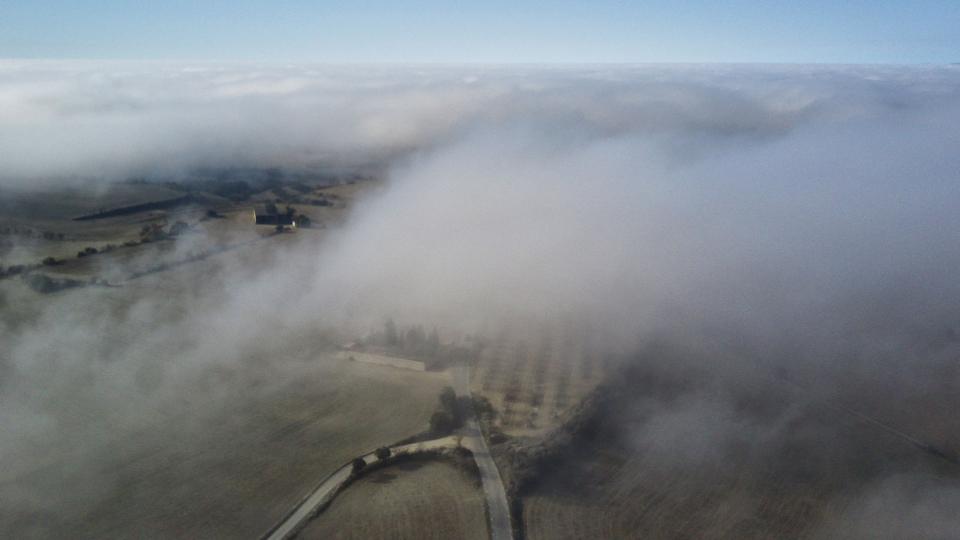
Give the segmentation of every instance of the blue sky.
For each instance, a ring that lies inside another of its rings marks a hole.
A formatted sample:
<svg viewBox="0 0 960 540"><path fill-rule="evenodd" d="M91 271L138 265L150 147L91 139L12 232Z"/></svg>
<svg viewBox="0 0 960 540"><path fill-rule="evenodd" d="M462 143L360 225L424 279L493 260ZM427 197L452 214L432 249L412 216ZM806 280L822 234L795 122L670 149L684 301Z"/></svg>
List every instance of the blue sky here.
<svg viewBox="0 0 960 540"><path fill-rule="evenodd" d="M490 1L471 3L431 0L412 2L361 1L249 0L170 0L158 1L0 0L0 58L91 58L356 62L817 62L840 63L960 63L960 0L876 1L852 0L683 2L567 1Z"/></svg>

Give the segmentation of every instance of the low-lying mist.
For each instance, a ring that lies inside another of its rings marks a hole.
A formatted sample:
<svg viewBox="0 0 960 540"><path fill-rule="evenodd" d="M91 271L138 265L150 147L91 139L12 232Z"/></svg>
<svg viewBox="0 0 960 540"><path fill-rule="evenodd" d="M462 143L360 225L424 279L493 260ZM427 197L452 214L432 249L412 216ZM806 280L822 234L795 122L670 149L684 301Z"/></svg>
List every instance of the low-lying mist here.
<svg viewBox="0 0 960 540"><path fill-rule="evenodd" d="M377 161L387 169L385 185L353 208L348 223L320 244L304 241L268 251L253 264L228 257L212 263L217 281L172 305L159 292L118 308L97 288L36 301L23 292L1 290L0 451L8 464L53 447L72 446L58 459L77 475L107 448L111 430L161 420L167 410L187 411L201 419L205 408L242 401L266 385L296 378L304 366L288 367L276 348L294 347L293 356L310 356L309 336L330 328L360 335L391 317L406 323L437 325L445 335L482 334L572 317L598 332L609 352L630 352L655 339L699 351L689 360L742 377L786 373L831 395L869 404L890 395L948 395L956 393L960 283L953 274L960 265L960 69L952 67L619 66L549 67L364 67L4 62L0 69L0 197L4 190L117 181L132 177L170 179L199 167L325 168ZM664 422L739 426L738 419L710 420L727 409L698 403L663 412ZM42 505L46 491L17 484L17 504ZM681 439L690 433L650 424ZM876 497L896 498L889 482ZM959 431L941 435L960 444Z"/></svg>

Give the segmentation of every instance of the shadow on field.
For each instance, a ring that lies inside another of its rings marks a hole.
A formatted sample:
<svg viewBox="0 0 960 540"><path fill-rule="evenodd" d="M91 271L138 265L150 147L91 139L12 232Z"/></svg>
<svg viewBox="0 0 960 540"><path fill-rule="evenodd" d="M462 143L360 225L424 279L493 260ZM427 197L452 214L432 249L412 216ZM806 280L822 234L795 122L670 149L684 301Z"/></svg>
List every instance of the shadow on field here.
<svg viewBox="0 0 960 540"><path fill-rule="evenodd" d="M391 470L379 470L370 475L369 481L378 484L389 484L399 477L398 473L411 472L418 470L431 462L430 460L418 460L414 459L397 462L389 466Z"/></svg>

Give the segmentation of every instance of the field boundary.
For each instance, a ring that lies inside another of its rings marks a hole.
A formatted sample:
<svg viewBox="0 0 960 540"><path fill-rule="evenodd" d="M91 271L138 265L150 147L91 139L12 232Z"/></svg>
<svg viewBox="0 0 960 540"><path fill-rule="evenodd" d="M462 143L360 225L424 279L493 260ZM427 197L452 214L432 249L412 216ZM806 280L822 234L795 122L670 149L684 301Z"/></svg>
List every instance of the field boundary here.
<svg viewBox="0 0 960 540"><path fill-rule="evenodd" d="M155 210L165 210L196 202L196 198L192 194L188 194L179 197L125 206L102 210L96 213L79 216L72 219L74 221L83 221L115 217Z"/></svg>

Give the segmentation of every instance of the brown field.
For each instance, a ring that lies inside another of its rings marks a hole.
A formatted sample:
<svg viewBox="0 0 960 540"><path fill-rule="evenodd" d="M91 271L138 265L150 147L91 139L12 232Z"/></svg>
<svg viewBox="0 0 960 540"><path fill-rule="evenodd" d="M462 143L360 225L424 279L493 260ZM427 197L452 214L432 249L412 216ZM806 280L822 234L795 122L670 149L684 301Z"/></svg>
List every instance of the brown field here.
<svg viewBox="0 0 960 540"><path fill-rule="evenodd" d="M53 498L2 518L2 537L142 538L183 537L205 538L254 537L266 530L327 474L352 457L426 429L437 395L447 382L439 375L411 373L324 358L289 362L287 369L299 370L298 380L237 401L196 407L209 412L202 418L176 416L160 418L137 431L112 434L101 442L113 450L97 464L96 490L79 483L64 484L58 464L61 449L51 450L50 455L39 457L35 469L1 479L0 490L10 497L20 491L41 487L58 490Z"/></svg>
<svg viewBox="0 0 960 540"><path fill-rule="evenodd" d="M954 361L940 366L941 372L930 375L931 384L908 386L891 384L880 380L871 380L863 375L844 383L846 391L859 397L854 402L838 397L838 401L861 411L868 411L871 416L951 453L960 457L960 392L956 392L956 384L960 379L960 363ZM889 398L896 395L896 399Z"/></svg>
<svg viewBox="0 0 960 540"><path fill-rule="evenodd" d="M86 394L68 387L51 389L68 411L56 420L70 436L9 463L0 474L0 538L220 538L255 537L266 531L326 475L353 457L425 430L448 376L347 361L334 353L331 335L305 325L266 333L259 344L223 365L177 367L189 374L170 383L185 403L140 399L165 371L147 362L121 381L121 400L91 408ZM598 434L564 451L522 490L523 526L527 538L841 538L865 500L890 477L957 486L956 468L873 426L828 406L823 397L807 399L760 376L761 390L727 387L705 374L672 373L665 384L639 382ZM114 286L81 288L44 295L31 291L19 277L0 280L0 331L29 327L47 313L70 313L45 340L88 343L70 334L70 320L123 321L98 330L105 358L114 347L171 362L190 347L175 333L159 343L151 331L192 317L228 303L247 276L254 281L295 243L320 242L346 219L354 199L377 184L352 184L314 190L333 199L334 206L295 205L312 218L317 228L278 235L253 224L252 203L277 196L271 192L217 209L226 217L206 220L199 206L84 222L74 227L69 218L98 207L88 199L44 211L33 223L41 230L71 230L65 240L33 239L3 253L5 263L51 255L68 259L65 264L40 270L55 276L106 278ZM598 327L557 318L537 324L515 324L483 337L471 370L472 392L489 399L497 413L491 426L524 442L549 434L600 384L620 374L621 362ZM410 462L371 473L350 487L302 533L304 538L486 538L483 500L473 478L447 463ZM944 381L943 391L928 396L929 386L873 392L883 381L854 380L840 387L862 399L847 404L949 451L960 450L957 395L949 392L957 373L933 374ZM144 223L187 220L195 233L78 259L77 248L132 238ZM728 434L712 433L710 421L730 421L698 409L663 433L650 435L649 419L705 397L736 405ZM51 364L50 373L88 373L65 359ZM70 381L70 386L96 389L99 380L86 374ZM236 308L259 325L256 302L278 300L260 299ZM111 199L125 203L159 195L123 193ZM180 265L193 254L225 246L230 249ZM144 273L160 263L171 264L171 269ZM16 224L30 213L5 217Z"/></svg>
<svg viewBox="0 0 960 540"><path fill-rule="evenodd" d="M462 469L444 461L418 461L401 463L370 473L344 490L325 511L307 525L297 538L306 540L391 538L396 539L445 539L483 540L488 538L483 497L476 480Z"/></svg>
<svg viewBox="0 0 960 540"><path fill-rule="evenodd" d="M674 386L645 387L639 383L605 409L605 416L592 425L597 429L547 465L526 489L522 501L525 536L532 540L574 538L715 538L719 539L810 538L876 538L881 531L885 538L940 538L944 521L956 527L958 520L929 505L929 497L955 499L960 480L960 467L942 460L883 430L816 400L806 400L787 388L727 389L737 406L735 419L711 411L712 404L698 409L683 409L693 390L688 379ZM925 502L898 491L895 496L884 490L899 484L913 485L914 492L931 493ZM890 523L882 528L870 522L881 517ZM696 411L677 415L676 410Z"/></svg>
<svg viewBox="0 0 960 540"><path fill-rule="evenodd" d="M122 279L132 271L162 261L175 261L192 248L190 238L151 243L69 262L50 273L73 276L99 275L111 268L120 277L112 287L87 287L48 294L34 293L18 276L0 281L0 328L19 338L18 329L31 329L42 337L35 366L19 365L36 373L36 383L52 396L49 421L60 427L54 444L37 443L33 451L7 461L0 477L0 538L254 538L266 531L327 474L355 456L426 430L442 388L450 383L444 374L413 372L337 359L328 336L310 326L269 331L254 350L237 351L238 358L213 349L208 360L176 325L184 320L205 324L196 313L217 313L247 276L256 277L287 242L312 242L323 238L323 229L271 237L202 259L134 279ZM261 237L252 224L243 222L244 210L238 207L224 218L200 222L205 242L214 245L223 237ZM269 327L270 321L258 321L255 305L235 314L237 323ZM90 234L97 239L123 232L116 222ZM342 206L308 209L342 218L347 209ZM53 317L57 332L43 331L44 317ZM0 368L11 369L5 352L0 350ZM129 364L116 351L137 355L137 361ZM78 356L57 356L77 345ZM49 388L42 382L55 376L58 386ZM77 323L87 334L73 333ZM73 208L60 212L71 217Z"/></svg>

